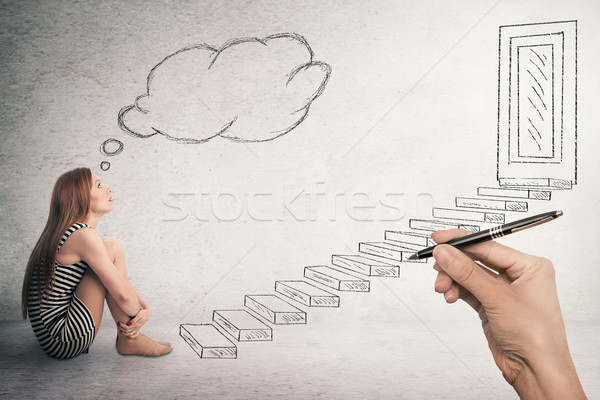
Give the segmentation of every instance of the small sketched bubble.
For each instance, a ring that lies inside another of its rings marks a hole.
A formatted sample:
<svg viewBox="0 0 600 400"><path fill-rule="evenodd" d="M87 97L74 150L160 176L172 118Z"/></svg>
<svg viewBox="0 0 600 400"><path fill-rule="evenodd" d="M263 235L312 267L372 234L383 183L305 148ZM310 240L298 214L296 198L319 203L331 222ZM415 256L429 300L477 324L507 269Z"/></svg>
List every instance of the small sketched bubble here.
<svg viewBox="0 0 600 400"><path fill-rule="evenodd" d="M123 150L124 146L122 142L118 140L113 138L109 138L101 144L100 149L100 153L106 156L114 156L120 154ZM111 144L116 144L116 149L112 150L107 150L107 145L113 145Z"/></svg>

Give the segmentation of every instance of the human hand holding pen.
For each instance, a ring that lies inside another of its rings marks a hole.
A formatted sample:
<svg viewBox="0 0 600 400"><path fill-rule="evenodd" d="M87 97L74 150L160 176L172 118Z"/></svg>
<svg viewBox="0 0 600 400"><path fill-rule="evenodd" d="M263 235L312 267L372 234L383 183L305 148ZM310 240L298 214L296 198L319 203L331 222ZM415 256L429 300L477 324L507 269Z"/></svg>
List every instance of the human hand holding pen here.
<svg viewBox="0 0 600 400"><path fill-rule="evenodd" d="M563 320L558 299L552 263L547 259L526 254L492 241L465 248L461 251L448 245L438 245L432 253L436 261L434 268L439 272L435 284L435 291L442 293L449 304L460 298L469 304L479 315L486 338L496 364L502 372L504 377L514 388L522 399L536 398L553 399L586 399L569 352ZM470 233L463 230L436 231L432 237L438 244Z"/></svg>

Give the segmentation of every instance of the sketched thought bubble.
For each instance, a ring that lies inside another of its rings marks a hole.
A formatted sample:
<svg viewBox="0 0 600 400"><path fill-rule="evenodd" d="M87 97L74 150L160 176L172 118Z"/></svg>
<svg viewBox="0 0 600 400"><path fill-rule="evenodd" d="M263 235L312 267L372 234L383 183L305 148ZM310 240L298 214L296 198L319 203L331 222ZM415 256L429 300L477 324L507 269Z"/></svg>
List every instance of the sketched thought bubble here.
<svg viewBox="0 0 600 400"><path fill-rule="evenodd" d="M310 105L325 90L332 68L324 62L313 61L313 53L305 38L294 33L281 33L262 38L245 38L229 40L218 49L204 44L184 48L166 57L150 71L147 80L147 92L136 99L134 104L121 108L118 117L119 125L123 131L135 137L146 138L159 134L171 140L183 143L201 143L217 136L240 142L255 142L272 140L289 132L297 126L306 118Z"/></svg>

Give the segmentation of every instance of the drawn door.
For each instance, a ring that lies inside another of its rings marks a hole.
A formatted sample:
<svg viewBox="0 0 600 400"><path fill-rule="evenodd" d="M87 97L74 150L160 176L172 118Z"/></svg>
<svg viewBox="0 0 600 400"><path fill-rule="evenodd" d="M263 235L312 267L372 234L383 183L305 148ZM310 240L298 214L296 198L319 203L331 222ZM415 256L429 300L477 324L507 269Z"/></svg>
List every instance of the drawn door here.
<svg viewBox="0 0 600 400"><path fill-rule="evenodd" d="M576 20L550 23L500 26L499 63L498 166L498 179L501 186L517 186L563 188L570 188L577 180L576 146Z"/></svg>

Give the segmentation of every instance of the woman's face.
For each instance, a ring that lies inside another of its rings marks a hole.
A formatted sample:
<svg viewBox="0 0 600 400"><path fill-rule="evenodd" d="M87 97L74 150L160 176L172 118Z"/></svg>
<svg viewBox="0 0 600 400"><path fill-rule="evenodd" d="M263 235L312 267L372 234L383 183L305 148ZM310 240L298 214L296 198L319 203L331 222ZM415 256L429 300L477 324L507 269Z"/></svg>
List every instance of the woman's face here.
<svg viewBox="0 0 600 400"><path fill-rule="evenodd" d="M113 206L111 195L111 188L102 184L100 180L96 174L92 173L92 184L90 196L90 208L92 213L96 213L103 214L112 210Z"/></svg>

